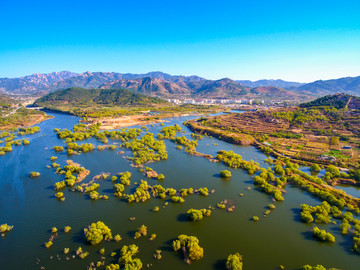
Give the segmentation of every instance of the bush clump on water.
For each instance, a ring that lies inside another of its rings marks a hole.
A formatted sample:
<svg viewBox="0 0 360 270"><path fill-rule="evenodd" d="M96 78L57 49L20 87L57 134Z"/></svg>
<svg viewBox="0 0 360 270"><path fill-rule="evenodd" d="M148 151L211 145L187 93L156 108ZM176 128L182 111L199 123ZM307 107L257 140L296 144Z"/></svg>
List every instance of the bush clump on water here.
<svg viewBox="0 0 360 270"><path fill-rule="evenodd" d="M98 244L104 240L112 240L113 238L111 232L111 231L103 222L99 221L97 222L92 224L86 228L84 230L86 241L90 243L91 245L95 245Z"/></svg>
<svg viewBox="0 0 360 270"><path fill-rule="evenodd" d="M220 172L220 177L223 178L231 178L232 175L230 171L228 170L224 170Z"/></svg>

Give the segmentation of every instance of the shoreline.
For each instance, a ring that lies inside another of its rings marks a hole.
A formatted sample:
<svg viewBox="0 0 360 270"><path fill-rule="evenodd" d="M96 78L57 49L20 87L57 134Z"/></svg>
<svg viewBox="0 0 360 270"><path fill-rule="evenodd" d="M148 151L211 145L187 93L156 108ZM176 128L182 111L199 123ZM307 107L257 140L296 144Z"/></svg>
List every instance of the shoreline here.
<svg viewBox="0 0 360 270"><path fill-rule="evenodd" d="M20 128L23 127L30 127L40 123L49 119L55 118L53 116L46 114L45 115L41 115L38 117L37 117L30 121L20 125L21 124L12 124L1 126L0 127L0 131L7 131Z"/></svg>

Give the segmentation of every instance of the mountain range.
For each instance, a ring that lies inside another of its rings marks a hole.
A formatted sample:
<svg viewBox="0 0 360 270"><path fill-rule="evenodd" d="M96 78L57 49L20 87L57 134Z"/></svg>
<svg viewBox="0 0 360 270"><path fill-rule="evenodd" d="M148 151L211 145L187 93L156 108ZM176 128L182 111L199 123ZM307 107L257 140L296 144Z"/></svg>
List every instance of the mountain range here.
<svg viewBox="0 0 360 270"><path fill-rule="evenodd" d="M42 93L41 89L45 89L49 87L53 84L59 81L78 76L78 74L73 72L65 71L55 72L46 74L42 74L38 73L23 77L17 78L0 78L0 93L15 94L33 94Z"/></svg>
<svg viewBox="0 0 360 270"><path fill-rule="evenodd" d="M79 87L89 89L99 88L104 89L118 89L123 88L138 93L166 98L192 97L193 98L258 98L283 99L304 100L313 98L317 96L342 92L360 96L360 77L350 77L323 81L321 80L306 84L295 82L291 82L280 80L261 80L257 81L241 80L234 80L227 78L216 80L210 80L197 76L175 76L161 72L151 72L143 74L122 73L110 72L85 72L80 74L66 71L43 74L35 74L19 78L0 78L0 92L8 94L41 96L55 91L75 87Z"/></svg>
<svg viewBox="0 0 360 270"><path fill-rule="evenodd" d="M325 95L340 92L342 92L358 96L360 96L360 76L356 77L346 77L337 79L327 80L319 80L314 82L299 86L296 91L305 91L310 92L317 95Z"/></svg>

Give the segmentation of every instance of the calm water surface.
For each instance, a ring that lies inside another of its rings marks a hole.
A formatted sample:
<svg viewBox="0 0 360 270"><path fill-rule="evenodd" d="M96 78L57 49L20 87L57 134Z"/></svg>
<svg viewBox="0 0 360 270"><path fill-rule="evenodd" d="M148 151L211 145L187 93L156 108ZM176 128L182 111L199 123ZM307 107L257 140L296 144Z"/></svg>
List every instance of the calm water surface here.
<svg viewBox="0 0 360 270"><path fill-rule="evenodd" d="M335 235L337 242L333 244L320 243L311 238L311 226L299 222L299 208L301 203L316 205L319 201L295 187L287 186L284 203L276 203L276 208L266 219L263 214L268 204L272 202L271 197L254 189L252 178L242 170L229 169L233 175L230 181L219 179L219 171L229 168L220 163L211 163L207 159L188 155L183 151L175 149L176 145L167 139L168 160L150 164L153 169L167 177L161 184L165 187L172 187L177 189L207 187L211 190L215 188L215 193L207 197L196 195L187 196L184 204L169 203L167 207L163 208L164 200L152 198L146 203L128 203L112 196L112 185L110 181L100 180L99 193L109 195L109 200L91 201L87 195L64 190L66 201L61 203L55 199L52 185L64 178L45 166L51 164L50 157L54 155L59 156L56 162L63 166L69 157L64 153L55 153L51 148L56 145L64 145L63 141L56 138L53 128L70 129L79 121L77 117L55 113L50 113L56 117L39 124L42 132L26 137L31 141L29 146L14 146L14 151L0 158L0 224L7 223L15 226L13 230L0 240L0 269L40 269L41 265L48 269L84 269L92 262L100 261L99 248L106 247L106 264L116 263L119 255L110 258L110 253L114 251L118 252L123 245L133 243L139 246L140 252L138 256L143 262L145 268L148 263L154 269L224 269L225 260L228 254L238 252L244 256L244 269L279 269L279 265L284 265L288 269L297 269L305 264L322 264L327 267L335 267L345 269L360 269L360 257L350 252L351 238L341 236L338 225L321 226ZM100 152L96 150L92 152L71 157L75 161L91 171L87 180L103 172L114 174L125 171L132 172L132 186L126 189L127 193L132 192L135 181L146 180L144 176L116 151L107 150ZM232 145L212 138L203 138L196 149L200 152L215 155L220 150L232 150L242 155L244 159L258 161L262 167L269 167L263 161L267 157L253 147L244 147ZM180 234L197 235L204 250L204 258L189 265L185 264L180 255L172 251L170 242ZM102 221L111 228L113 235L120 233L123 239L120 243L102 243L96 246L85 245L82 229L89 224L98 220ZM210 216L198 222L188 222L184 213L190 208L205 208L225 199L230 200L237 207L233 213L215 209ZM84 260L78 258L67 261L62 252L65 247L70 248L72 255L79 245L91 254ZM145 238L133 240L134 231L143 224L147 225L149 234L156 233L157 237L153 242ZM60 232L51 249L44 248L43 244L51 236L50 229L55 226ZM165 125L180 124L193 116L170 119ZM163 249L163 259L158 262L152 256L156 249ZM38 178L32 179L28 177L29 171L38 171L42 175ZM69 224L73 230L66 235L61 229ZM160 126L150 127L150 132L157 134L161 130ZM347 189L353 196L359 196L360 191ZM261 220L256 223L249 219L256 214ZM160 206L160 211L156 213L151 211L154 206ZM86 141L97 145L102 144L94 139ZM190 131L183 126L186 136L190 138ZM148 180L150 185L158 184L158 180ZM132 154L125 149L120 149L125 151L125 156ZM136 217L136 221L130 221L129 217Z"/></svg>

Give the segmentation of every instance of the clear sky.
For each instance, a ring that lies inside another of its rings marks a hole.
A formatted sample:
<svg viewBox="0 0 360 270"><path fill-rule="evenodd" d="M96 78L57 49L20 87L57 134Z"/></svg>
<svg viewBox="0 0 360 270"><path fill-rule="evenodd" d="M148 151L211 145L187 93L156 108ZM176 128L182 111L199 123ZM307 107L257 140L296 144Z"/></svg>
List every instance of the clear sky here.
<svg viewBox="0 0 360 270"><path fill-rule="evenodd" d="M72 0L35 1L0 0L0 77L15 77L38 73L67 70L76 72L93 71L112 71L124 73L145 73L151 71L161 71L175 75L197 75L210 79L217 79L227 77L234 79L282 79L301 82L360 75L360 1L336 0L275 0L269 1L261 0L231 1L171 0L133 1L111 0L86 1Z"/></svg>

